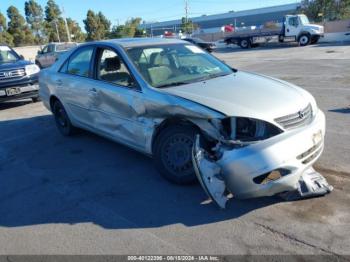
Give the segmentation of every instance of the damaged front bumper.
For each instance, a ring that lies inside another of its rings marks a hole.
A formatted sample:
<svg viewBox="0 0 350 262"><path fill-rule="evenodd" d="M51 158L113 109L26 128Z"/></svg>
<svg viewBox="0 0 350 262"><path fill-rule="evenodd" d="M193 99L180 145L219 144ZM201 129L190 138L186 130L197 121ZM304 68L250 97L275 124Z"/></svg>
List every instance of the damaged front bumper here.
<svg viewBox="0 0 350 262"><path fill-rule="evenodd" d="M288 131L276 136L241 148L225 148L225 145L220 146L221 156L219 159L213 160L205 149L201 148L200 139L198 135L193 148L193 163L197 176L206 192L220 207L224 208L228 199L226 195L228 191L232 193L235 198L250 198L266 196L271 196L280 193L284 193L285 198L292 199L300 198L326 194L333 189L322 176L312 169L312 165L320 156L324 147L325 123L325 117L323 113L319 111L310 125Z"/></svg>

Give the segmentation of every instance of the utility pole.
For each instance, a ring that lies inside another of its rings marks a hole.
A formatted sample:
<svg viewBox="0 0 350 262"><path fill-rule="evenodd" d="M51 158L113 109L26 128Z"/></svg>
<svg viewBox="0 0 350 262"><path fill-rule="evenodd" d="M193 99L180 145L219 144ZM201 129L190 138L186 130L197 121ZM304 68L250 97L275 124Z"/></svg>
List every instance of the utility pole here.
<svg viewBox="0 0 350 262"><path fill-rule="evenodd" d="M68 26L67 20L65 16L64 9L64 7L62 7L62 11L63 17L65 24L67 36L68 42L71 42L71 37Z"/></svg>
<svg viewBox="0 0 350 262"><path fill-rule="evenodd" d="M59 32L57 24L57 20L56 19L52 22L54 22L55 26L58 39L58 42L62 42L60 40Z"/></svg>

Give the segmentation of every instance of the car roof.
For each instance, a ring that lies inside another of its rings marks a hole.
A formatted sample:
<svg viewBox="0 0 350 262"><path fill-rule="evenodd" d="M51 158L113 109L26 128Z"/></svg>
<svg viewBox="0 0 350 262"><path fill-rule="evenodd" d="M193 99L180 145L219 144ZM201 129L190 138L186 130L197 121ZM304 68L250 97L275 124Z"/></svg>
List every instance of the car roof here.
<svg viewBox="0 0 350 262"><path fill-rule="evenodd" d="M178 39L164 38L121 38L119 39L112 39L100 41L98 42L105 43L110 43L119 45L125 48L134 47L144 46L148 46L164 44L180 44L185 42L183 41Z"/></svg>

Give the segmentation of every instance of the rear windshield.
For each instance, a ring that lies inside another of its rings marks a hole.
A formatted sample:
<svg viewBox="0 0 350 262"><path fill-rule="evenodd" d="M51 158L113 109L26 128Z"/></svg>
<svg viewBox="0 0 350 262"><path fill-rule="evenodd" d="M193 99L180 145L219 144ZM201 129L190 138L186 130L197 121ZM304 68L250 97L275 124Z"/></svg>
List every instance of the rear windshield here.
<svg viewBox="0 0 350 262"><path fill-rule="evenodd" d="M1 46L0 44L0 63L7 63L14 62L18 60L19 60L19 56L13 50L7 46Z"/></svg>

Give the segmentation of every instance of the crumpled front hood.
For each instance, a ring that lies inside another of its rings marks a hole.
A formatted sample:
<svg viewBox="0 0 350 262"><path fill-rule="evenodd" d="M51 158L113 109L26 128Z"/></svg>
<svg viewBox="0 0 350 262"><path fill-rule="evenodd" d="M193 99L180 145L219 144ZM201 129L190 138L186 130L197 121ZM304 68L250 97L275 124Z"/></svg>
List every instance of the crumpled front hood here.
<svg viewBox="0 0 350 262"><path fill-rule="evenodd" d="M290 114L295 113L304 108L310 103L315 107L315 102L312 96L304 90L298 87L283 81L260 75L240 71L230 75L201 82L162 89L161 91L193 101L218 111L228 116L238 116L256 118L272 122L275 118Z"/></svg>

